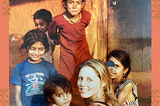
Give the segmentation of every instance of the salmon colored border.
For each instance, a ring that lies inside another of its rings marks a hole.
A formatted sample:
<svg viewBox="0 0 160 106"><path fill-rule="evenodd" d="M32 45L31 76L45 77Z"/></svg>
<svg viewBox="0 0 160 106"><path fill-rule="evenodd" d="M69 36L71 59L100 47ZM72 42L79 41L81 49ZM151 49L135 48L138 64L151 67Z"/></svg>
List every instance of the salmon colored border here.
<svg viewBox="0 0 160 106"><path fill-rule="evenodd" d="M1 70L0 79L0 91L4 89L8 89L9 90L9 16L2 16L2 15L4 12L5 11L1 8L5 6L1 3L5 0L0 0L0 37L1 35L0 40L0 72ZM160 40L160 18L156 19L153 19L152 17L152 90L158 90L160 89L160 83L159 85L160 75L160 48L159 44ZM5 106L9 106L9 97L6 99L8 100L8 104ZM9 92L8 90L6 95L9 95ZM152 10L156 10L156 8L152 8ZM160 95L160 91L158 93L158 95ZM153 0L152 3L154 2ZM153 18L153 13L152 16ZM153 104L152 106L154 106ZM160 106L160 103L159 104ZM1 103L0 105L1 106Z"/></svg>
<svg viewBox="0 0 160 106"><path fill-rule="evenodd" d="M158 9L154 7L153 8L153 3L154 5L157 0L152 0L152 16L151 15L152 21L152 27L151 25L152 31L152 72L151 70L152 74L152 95L153 96L153 91L155 92L156 90L157 92L157 94L155 95L160 96L160 86L159 82L160 78L160 66L159 68L160 64L160 45L159 47L160 43L160 18L153 18L153 17L155 14L153 11L153 10L155 11ZM152 96L152 101L153 100L154 102L156 100L160 102L160 98L157 98L156 96L155 100L154 100ZM152 104L152 106L160 106L160 103L157 104L159 105ZM159 5L158 8L160 9Z"/></svg>
<svg viewBox="0 0 160 106"><path fill-rule="evenodd" d="M0 0L0 73L1 71L0 78L0 94L2 94L2 91L5 90L6 92L5 97L4 99L8 101L7 105L4 106L9 106L9 16L2 16L2 15L4 12L5 11L1 8L6 6L1 3L5 0ZM0 96L0 100L2 100L1 98ZM0 106L2 106L2 104L0 104Z"/></svg>

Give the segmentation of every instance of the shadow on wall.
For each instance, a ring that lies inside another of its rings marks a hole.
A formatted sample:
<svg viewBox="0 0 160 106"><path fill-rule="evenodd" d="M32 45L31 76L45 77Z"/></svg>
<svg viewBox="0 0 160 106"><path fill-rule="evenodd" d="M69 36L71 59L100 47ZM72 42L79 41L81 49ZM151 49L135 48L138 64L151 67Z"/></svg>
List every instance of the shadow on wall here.
<svg viewBox="0 0 160 106"><path fill-rule="evenodd" d="M10 6L13 6L22 4L32 2L37 2L46 1L44 0L9 0L10 2Z"/></svg>

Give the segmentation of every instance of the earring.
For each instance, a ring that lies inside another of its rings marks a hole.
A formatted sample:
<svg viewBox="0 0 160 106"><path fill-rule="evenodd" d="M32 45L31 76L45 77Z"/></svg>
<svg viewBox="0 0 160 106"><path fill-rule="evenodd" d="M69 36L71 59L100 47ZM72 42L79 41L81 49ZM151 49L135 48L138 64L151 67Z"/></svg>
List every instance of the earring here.
<svg viewBox="0 0 160 106"><path fill-rule="evenodd" d="M125 73L123 73L123 78L125 75Z"/></svg>

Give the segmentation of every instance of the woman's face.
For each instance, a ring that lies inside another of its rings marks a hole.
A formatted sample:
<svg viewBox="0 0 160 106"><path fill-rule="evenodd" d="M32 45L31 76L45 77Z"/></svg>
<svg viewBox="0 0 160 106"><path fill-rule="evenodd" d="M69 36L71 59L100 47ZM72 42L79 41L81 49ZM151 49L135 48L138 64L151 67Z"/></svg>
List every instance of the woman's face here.
<svg viewBox="0 0 160 106"><path fill-rule="evenodd" d="M112 61L113 61L115 65L116 66L112 69L108 71L110 71L111 78L113 79L117 79L118 81L122 79L123 78L124 68L124 67L121 63L121 62L116 59L117 58L112 57L108 59Z"/></svg>
<svg viewBox="0 0 160 106"><path fill-rule="evenodd" d="M84 6L84 2L83 4L82 0L67 0L66 5L67 11L73 16L75 16L79 14Z"/></svg>
<svg viewBox="0 0 160 106"><path fill-rule="evenodd" d="M92 101L94 99L97 98L98 93L100 89L100 80L98 76L96 74L93 68L86 66L82 68L81 67L80 73L79 71L77 86L78 84L79 91L83 99L84 98L91 98Z"/></svg>

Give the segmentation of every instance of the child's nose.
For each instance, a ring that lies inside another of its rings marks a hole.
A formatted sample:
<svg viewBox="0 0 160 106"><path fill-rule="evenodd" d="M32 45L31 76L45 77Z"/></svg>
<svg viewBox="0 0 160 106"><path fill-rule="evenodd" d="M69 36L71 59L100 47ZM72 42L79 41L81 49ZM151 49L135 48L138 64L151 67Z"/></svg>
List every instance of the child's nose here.
<svg viewBox="0 0 160 106"><path fill-rule="evenodd" d="M37 48L35 51L35 54L39 54L37 53L39 52Z"/></svg>
<svg viewBox="0 0 160 106"><path fill-rule="evenodd" d="M40 29L41 27L42 26L38 25L37 24L36 29Z"/></svg>
<svg viewBox="0 0 160 106"><path fill-rule="evenodd" d="M68 98L67 94L64 94L64 99L67 100Z"/></svg>
<svg viewBox="0 0 160 106"><path fill-rule="evenodd" d="M73 3L73 8L77 8L77 4L75 3Z"/></svg>

